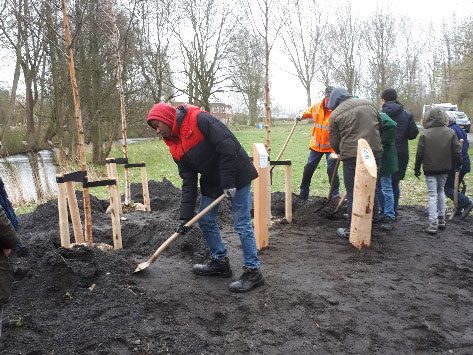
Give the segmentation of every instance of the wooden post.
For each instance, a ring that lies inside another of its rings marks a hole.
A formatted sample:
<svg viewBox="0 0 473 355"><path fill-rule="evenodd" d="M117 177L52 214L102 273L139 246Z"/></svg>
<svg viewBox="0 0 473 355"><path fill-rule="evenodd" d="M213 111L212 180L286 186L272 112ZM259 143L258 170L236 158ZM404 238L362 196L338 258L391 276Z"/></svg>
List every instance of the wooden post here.
<svg viewBox="0 0 473 355"><path fill-rule="evenodd" d="M62 0L63 23L64 27L66 46L68 53L68 65L69 69L73 100L75 121L77 133L77 141L79 148L80 169L85 172L87 171L84 146L84 132L81 115L80 98L75 73L73 54L66 4L66 0ZM85 235L88 245L91 247L93 243L92 238L91 210L90 201L90 194L88 188L83 188L84 215L85 231Z"/></svg>
<svg viewBox="0 0 473 355"><path fill-rule="evenodd" d="M285 165L285 217L288 223L292 223L292 165Z"/></svg>
<svg viewBox="0 0 473 355"><path fill-rule="evenodd" d="M82 229L82 225L80 217L79 210L74 188L74 182L70 181L65 182L65 186L66 190L69 209L73 226L74 236L76 244L84 243L84 238Z"/></svg>
<svg viewBox="0 0 473 355"><path fill-rule="evenodd" d="M269 206L270 196L269 192L270 184L269 163L267 151L262 143L253 143L253 162L258 173L258 178L254 182L254 219L256 243L259 250L268 246L269 244L269 229L270 213Z"/></svg>
<svg viewBox="0 0 473 355"><path fill-rule="evenodd" d="M122 239L121 232L120 217L119 208L118 195L119 197L118 190L118 185L114 184L109 186L111 213L112 227L113 239L114 249L117 250L122 249Z"/></svg>
<svg viewBox="0 0 473 355"><path fill-rule="evenodd" d="M150 203L150 199L148 186L148 182L146 166L142 166L141 169L142 186L143 196L143 203L146 209L146 211L151 211Z"/></svg>
<svg viewBox="0 0 473 355"><path fill-rule="evenodd" d="M356 248L360 249L365 246L369 248L371 241L372 219L377 176L377 167L374 155L367 141L359 138L355 175L352 213L350 231L350 241Z"/></svg>
<svg viewBox="0 0 473 355"><path fill-rule="evenodd" d="M58 184L58 204L59 224L60 234L61 246L65 248L70 248L70 240L68 219L66 195L64 183L58 181L57 186ZM55 177L60 180L64 175L60 174Z"/></svg>
<svg viewBox="0 0 473 355"><path fill-rule="evenodd" d="M119 181L117 169L117 165L113 160L115 159L111 158L106 158L107 164L107 173L109 178L114 179L115 179L117 183L118 199L119 211L120 215L123 215L123 213L120 195L119 190Z"/></svg>

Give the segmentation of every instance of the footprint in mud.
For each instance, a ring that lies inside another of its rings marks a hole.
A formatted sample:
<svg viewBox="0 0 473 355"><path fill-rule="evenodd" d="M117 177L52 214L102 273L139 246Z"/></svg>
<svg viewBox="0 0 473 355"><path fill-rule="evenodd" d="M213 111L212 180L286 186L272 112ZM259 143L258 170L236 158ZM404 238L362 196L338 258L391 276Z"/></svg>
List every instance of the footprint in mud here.
<svg viewBox="0 0 473 355"><path fill-rule="evenodd" d="M411 327L407 327L403 329L403 331L407 337L409 339L414 342L414 344L417 350L431 350L443 348L448 348L449 346L444 336L437 332L431 329L425 324L419 324Z"/></svg>

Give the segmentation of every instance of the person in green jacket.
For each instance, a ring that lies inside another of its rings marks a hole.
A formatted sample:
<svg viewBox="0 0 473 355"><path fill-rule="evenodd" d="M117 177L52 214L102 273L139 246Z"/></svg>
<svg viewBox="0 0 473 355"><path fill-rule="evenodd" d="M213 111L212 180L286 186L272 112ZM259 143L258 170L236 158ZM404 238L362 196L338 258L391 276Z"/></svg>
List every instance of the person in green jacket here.
<svg viewBox="0 0 473 355"><path fill-rule="evenodd" d="M395 142L396 134L396 129L397 123L393 120L384 112L380 112L380 116L382 124L380 130L381 143L383 148L383 152L381 158L381 165L379 171L377 194L380 213L382 214L383 226L382 224L384 230L392 230L395 219L395 210L394 195L392 181L392 174L398 171L398 160Z"/></svg>

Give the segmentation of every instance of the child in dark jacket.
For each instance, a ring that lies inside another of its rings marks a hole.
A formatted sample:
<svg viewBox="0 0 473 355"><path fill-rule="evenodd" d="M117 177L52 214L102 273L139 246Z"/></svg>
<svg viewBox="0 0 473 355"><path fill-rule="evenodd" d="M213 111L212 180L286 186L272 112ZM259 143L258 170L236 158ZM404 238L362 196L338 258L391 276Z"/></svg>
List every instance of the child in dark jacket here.
<svg viewBox="0 0 473 355"><path fill-rule="evenodd" d="M429 222L428 227L424 230L429 234L436 234L438 229L446 229L445 214L445 197L444 188L447 178L447 174L451 171L452 167L460 167L462 162L461 147L458 139L454 131L446 127L447 119L445 112L437 107L427 112L423 123L424 129L419 139L418 143L415 166L415 176L419 178L422 164L428 191L428 200Z"/></svg>

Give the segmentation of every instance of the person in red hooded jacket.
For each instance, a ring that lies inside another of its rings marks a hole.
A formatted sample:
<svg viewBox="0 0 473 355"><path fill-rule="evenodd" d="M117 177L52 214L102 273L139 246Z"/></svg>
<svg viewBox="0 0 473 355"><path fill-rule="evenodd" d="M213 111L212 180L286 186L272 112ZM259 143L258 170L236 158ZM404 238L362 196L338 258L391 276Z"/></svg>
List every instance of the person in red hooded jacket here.
<svg viewBox="0 0 473 355"><path fill-rule="evenodd" d="M229 285L230 292L246 292L265 283L260 268L260 261L257 253L256 242L250 214L251 206L251 181L258 176L251 160L234 135L224 124L207 112L191 105L182 105L175 108L169 104L160 102L152 107L147 117L147 122L164 141L178 167L179 174L182 179L182 195L180 207L180 225L177 230L184 235L189 229L183 225L193 217L197 198L199 176L201 199L199 211L202 210L223 193L230 199L235 228L240 238L243 253L244 269L241 277ZM194 264L193 271L196 275L228 277L232 275L226 247L222 240L216 220L218 211L217 206L201 218L199 224L210 251L210 260L204 264Z"/></svg>

